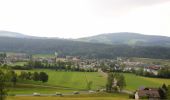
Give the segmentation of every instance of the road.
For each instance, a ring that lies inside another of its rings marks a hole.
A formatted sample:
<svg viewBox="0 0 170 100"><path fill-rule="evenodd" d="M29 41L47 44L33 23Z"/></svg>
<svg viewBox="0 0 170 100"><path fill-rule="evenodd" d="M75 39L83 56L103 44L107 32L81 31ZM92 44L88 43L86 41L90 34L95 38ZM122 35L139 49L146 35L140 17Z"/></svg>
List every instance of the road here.
<svg viewBox="0 0 170 100"><path fill-rule="evenodd" d="M17 94L14 96L35 96L32 94ZM79 91L79 94L93 94L88 91ZM55 94L40 94L40 96L58 96ZM77 95L72 92L70 93L62 93L63 96L72 95ZM95 93L95 92L94 91L94 93Z"/></svg>

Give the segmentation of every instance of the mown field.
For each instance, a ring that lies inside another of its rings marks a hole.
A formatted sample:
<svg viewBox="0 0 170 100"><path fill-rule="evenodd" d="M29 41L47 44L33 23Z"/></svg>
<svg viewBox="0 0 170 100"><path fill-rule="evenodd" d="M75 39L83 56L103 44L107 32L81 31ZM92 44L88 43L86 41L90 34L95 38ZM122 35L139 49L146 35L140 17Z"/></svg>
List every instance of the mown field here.
<svg viewBox="0 0 170 100"><path fill-rule="evenodd" d="M9 93L14 94L31 94L34 92L42 93L47 94L52 94L56 92L60 92L65 93L65 92L82 91L87 90L87 82L92 81L92 90L100 89L105 88L106 81L106 77L102 76L102 74L98 72L69 72L50 70L44 69L38 70L29 70L32 72L36 71L38 72L43 71L49 74L49 81L46 83L31 81L21 81L17 83L17 86L11 88ZM126 73L124 74L126 82L126 86L125 89L127 90L134 91L137 89L141 87L159 87L164 83L168 85L170 85L170 79L149 78L145 77L137 76L133 74ZM19 70L15 71L19 74L22 71L17 71Z"/></svg>
<svg viewBox="0 0 170 100"><path fill-rule="evenodd" d="M144 58L140 58L134 57L130 59L133 61L137 61L149 64L156 63L154 64L166 65L170 66L170 60L168 59L158 59Z"/></svg>
<svg viewBox="0 0 170 100"><path fill-rule="evenodd" d="M81 95L83 94L77 95L73 95L60 97L50 96L44 97L46 96L42 97L32 97L34 96L26 97L28 96L24 97L14 96L10 96L6 99L9 100L126 100L128 99L128 95L126 94L121 94L113 93L115 94L103 93L99 93L95 94L87 94Z"/></svg>
<svg viewBox="0 0 170 100"><path fill-rule="evenodd" d="M170 79L166 79L154 78L143 77L134 75L134 74L125 73L124 76L125 76L126 84L127 85L125 89L133 91L141 87L158 87L162 86L162 84L166 83L164 84L169 85L170 85Z"/></svg>
<svg viewBox="0 0 170 100"><path fill-rule="evenodd" d="M47 58L51 57L49 58L54 57L56 56L53 54L35 54L31 56L33 56L33 58L39 58L40 57Z"/></svg>
<svg viewBox="0 0 170 100"><path fill-rule="evenodd" d="M17 84L17 86L11 88L9 93L16 94L23 94L28 93L30 94L34 92L45 93L65 92L72 92L77 90L78 91L82 91L87 90L87 82L93 81L92 82L92 86L91 86L93 90L100 89L105 87L106 81L105 77L104 77L97 72L69 72L50 70L44 70L40 69L42 70L30 70L30 72L34 72L35 71L40 72L42 71L48 73L49 77L49 81L46 83L39 82L33 81L19 81ZM21 71L19 70L15 71L19 74ZM43 87L45 86L50 86L48 87Z"/></svg>
<svg viewBox="0 0 170 100"><path fill-rule="evenodd" d="M103 87L104 87L106 82L105 77L104 77L97 72L67 72L63 71L47 70L43 70L37 69L39 70L32 70L29 72L35 72L33 71L40 72L42 71L45 72L49 75L49 79L47 83L44 83L51 86L56 86L68 88L77 89L86 89L87 83L87 82L91 81L93 82L92 87L92 89L97 89ZM38 82L39 84L43 84L42 82ZM36 83L32 81L31 81L30 83ZM20 72L19 70L18 73Z"/></svg>
<svg viewBox="0 0 170 100"><path fill-rule="evenodd" d="M13 63L7 65L14 66L18 65L21 66L25 66L23 65L27 64L27 62L17 62Z"/></svg>

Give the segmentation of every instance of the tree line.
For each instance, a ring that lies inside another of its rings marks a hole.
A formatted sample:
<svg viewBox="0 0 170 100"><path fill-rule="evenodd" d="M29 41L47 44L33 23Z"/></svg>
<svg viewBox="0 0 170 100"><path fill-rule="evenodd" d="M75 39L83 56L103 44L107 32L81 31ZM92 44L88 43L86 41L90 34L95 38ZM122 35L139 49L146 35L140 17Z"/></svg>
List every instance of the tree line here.
<svg viewBox="0 0 170 100"><path fill-rule="evenodd" d="M59 39L32 39L6 38L2 37L4 38L0 38L0 51L11 52L22 52L32 54L42 53L42 54L46 53L47 54L52 54L55 52L60 52L60 54L72 56L81 56L89 58L108 58L110 59L118 57L134 57L153 58L166 59L170 59L170 49L169 47L151 46L138 46L118 45L110 45L94 43L88 43L76 41L67 40Z"/></svg>
<svg viewBox="0 0 170 100"><path fill-rule="evenodd" d="M134 69L136 68L132 68L129 70L124 70L125 66L124 64L120 65L119 63L119 65L117 64L117 68L119 69L115 69L116 65L116 64L110 64L109 67L106 68L106 65L105 67L101 67L104 72L106 72L108 70L111 72L116 72L127 73L131 73L141 76L149 77L160 78L170 78L170 70L169 66L160 67L162 68L158 70L157 69L157 74L153 73L152 71L148 71L144 70L144 67L142 67L137 70Z"/></svg>
<svg viewBox="0 0 170 100"><path fill-rule="evenodd" d="M32 72L34 73L29 72L21 71L21 73L18 77L22 80L31 80L38 81L42 81L43 83L48 81L48 77L49 77L47 73L43 72Z"/></svg>
<svg viewBox="0 0 170 100"><path fill-rule="evenodd" d="M153 72L148 72L143 70L143 68L140 69L135 71L134 69L132 72L133 73L135 73L137 75L148 77L163 78L170 78L170 69L167 67L162 67L159 71L158 69L158 74L154 74Z"/></svg>
<svg viewBox="0 0 170 100"><path fill-rule="evenodd" d="M14 70L8 69L4 69L0 68L0 100L4 100L7 95L10 86L14 87L18 81L27 80L41 81L44 82L42 83L47 82L49 77L47 73L43 72L31 72L33 73L29 72L21 71L20 75L19 73L18 75Z"/></svg>
<svg viewBox="0 0 170 100"><path fill-rule="evenodd" d="M28 66L26 67L32 69L36 68L34 69L38 68L49 69L53 69L57 71L72 71L87 72L96 72L97 70L98 69L90 68L79 68L81 67L77 64L72 63L74 62L65 61L67 62L62 61L58 61L54 63L50 63L52 64L45 62L46 63L39 61L30 61L24 66ZM15 67L16 69L16 66Z"/></svg>

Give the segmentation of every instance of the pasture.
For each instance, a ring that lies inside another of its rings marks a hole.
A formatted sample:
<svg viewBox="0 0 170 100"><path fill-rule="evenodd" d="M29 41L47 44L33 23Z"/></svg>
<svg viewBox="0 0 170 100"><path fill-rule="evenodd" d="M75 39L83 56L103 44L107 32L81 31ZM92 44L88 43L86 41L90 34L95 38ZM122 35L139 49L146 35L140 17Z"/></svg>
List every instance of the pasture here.
<svg viewBox="0 0 170 100"><path fill-rule="evenodd" d="M165 79L155 78L151 78L139 76L137 76L133 74L125 73L124 76L125 76L126 84L126 89L128 90L132 90L132 91L137 89L141 87L158 87L162 86L162 84L166 83L164 84L169 85L170 85L170 79Z"/></svg>
<svg viewBox="0 0 170 100"><path fill-rule="evenodd" d="M105 88L106 82L107 81L106 77L102 76L102 74L98 72L71 72L59 71L43 69L38 69L34 70L30 70L30 72L35 72L33 71L42 72L40 71L46 72L49 76L49 81L46 83L39 82L35 81L20 81L18 82L16 87L13 87L11 88L9 93L16 94L31 94L34 92L42 93L47 94L52 94L56 92L60 92L65 93L65 92L82 91L87 90L87 82L93 81L92 82L92 87L91 85L92 90L100 89ZM126 84L126 85L125 89L127 90L134 91L139 88L142 87L160 87L164 82L166 85L170 85L170 79L166 79L152 78L137 76L133 74L128 73L124 73ZM19 74L21 71L19 70L15 71Z"/></svg>
<svg viewBox="0 0 170 100"><path fill-rule="evenodd" d="M31 56L34 58L40 58L38 57L43 58L51 58L56 56L53 54L35 54Z"/></svg>
<svg viewBox="0 0 170 100"><path fill-rule="evenodd" d="M28 70L31 72L38 71L36 72L41 72L41 71L45 72L49 75L49 79L47 83L45 83L34 81L19 81L16 86L11 88L9 93L12 94L32 94L33 92L46 93L44 94L59 92L65 92L82 91L87 90L87 82L92 82L91 89L94 90L98 89L105 88L106 81L105 77L104 77L97 72L69 72L59 71L43 69L38 69L36 70ZM17 70L15 71L19 74L21 71L19 70Z"/></svg>
<svg viewBox="0 0 170 100"><path fill-rule="evenodd" d="M170 60L168 59L156 59L146 58L142 58L132 57L131 60L134 61L139 62L137 61L149 64L154 64L152 63L156 64L160 65L158 64L163 65L168 65L169 67L170 63Z"/></svg>
<svg viewBox="0 0 170 100"><path fill-rule="evenodd" d="M77 89L83 90L86 89L87 83L88 82L92 81L92 89L97 89L105 86L106 80L102 75L99 74L101 73L95 72L70 72L60 71L50 70L39 69L35 70L29 70L32 72L36 71L37 72L45 72L49 75L49 79L47 83L46 82L45 85L56 86L68 88ZM44 85L43 84L45 83L40 82L37 83ZM35 83L35 82L36 81L32 82ZM32 83L31 81L30 83Z"/></svg>

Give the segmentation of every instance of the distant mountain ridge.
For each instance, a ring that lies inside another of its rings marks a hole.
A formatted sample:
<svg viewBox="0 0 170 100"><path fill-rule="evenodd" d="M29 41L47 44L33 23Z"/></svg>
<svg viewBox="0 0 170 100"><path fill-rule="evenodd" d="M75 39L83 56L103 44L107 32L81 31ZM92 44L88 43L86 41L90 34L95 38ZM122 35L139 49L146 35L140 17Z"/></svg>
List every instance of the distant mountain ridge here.
<svg viewBox="0 0 170 100"><path fill-rule="evenodd" d="M163 36L151 35L145 35L137 33L123 32L119 32L121 33L112 33L104 34L88 37L76 39L78 41L88 42L93 43L97 43L112 44L112 45L123 44L133 46L166 46L170 47L170 37Z"/></svg>
<svg viewBox="0 0 170 100"><path fill-rule="evenodd" d="M146 35L137 33L125 32L121 32L117 33L112 33L102 34L94 36L82 38L76 39L66 39L68 40L84 42L93 43L97 43L113 45L121 45L138 46L157 46L170 47L170 37L163 36L151 35ZM56 37L51 38L47 37L40 37L25 35L20 33L14 32L4 31L0 31L0 37L4 37L17 38L21 38L38 39L61 39Z"/></svg>
<svg viewBox="0 0 170 100"><path fill-rule="evenodd" d="M33 36L27 35L20 33L16 32L4 31L0 31L0 37L4 37L15 38L23 38L36 39L48 39L46 38L51 39L60 39L57 37L53 37L55 38L49 37L43 37Z"/></svg>
<svg viewBox="0 0 170 100"><path fill-rule="evenodd" d="M20 33L14 32L4 31L0 31L0 37L7 37L20 38L27 38L32 36L22 34Z"/></svg>
<svg viewBox="0 0 170 100"><path fill-rule="evenodd" d="M124 36L127 34L122 35L124 38L117 38L117 42L120 39L119 44L120 45L104 44L102 40L101 42L103 43L91 43L83 42L76 40L69 39L49 38L33 37L21 34L4 32L3 31L3 35L1 31L0 40L0 52L20 52L32 54L39 54L43 53L48 54L53 54L54 52L58 52L58 54L63 55L78 56L82 56L88 58L107 58L126 57L136 57L153 58L166 59L170 59L170 49L169 47L151 46L131 46L123 44L120 44L122 40L123 41L128 40L127 36ZM157 40L160 39L162 42L162 38L165 39L165 37L160 38L160 36ZM106 40L109 40L107 34L106 35ZM128 37L131 39L130 37L135 36L135 34L131 34L132 36ZM165 40L169 41L169 37ZM111 35L109 37L112 39Z"/></svg>

